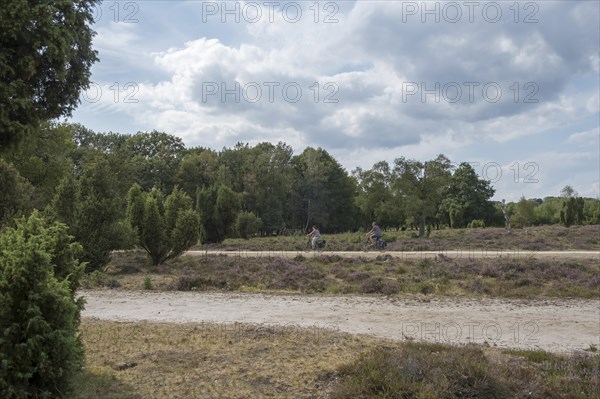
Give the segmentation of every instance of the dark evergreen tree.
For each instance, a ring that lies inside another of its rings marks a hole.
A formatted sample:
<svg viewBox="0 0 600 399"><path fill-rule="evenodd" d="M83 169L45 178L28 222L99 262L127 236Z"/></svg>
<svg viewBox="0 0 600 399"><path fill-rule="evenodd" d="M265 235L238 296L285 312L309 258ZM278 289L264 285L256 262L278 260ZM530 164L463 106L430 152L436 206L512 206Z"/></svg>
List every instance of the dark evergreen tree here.
<svg viewBox="0 0 600 399"><path fill-rule="evenodd" d="M12 224L13 219L25 213L31 212L31 200L34 189L28 181L21 176L13 165L0 158L0 227Z"/></svg>
<svg viewBox="0 0 600 399"><path fill-rule="evenodd" d="M136 233L138 245L146 251L151 260L153 265L159 265L170 259L177 257L198 242L200 229L200 219L198 213L193 210L191 198L176 186L172 193L164 200L160 190L154 189L149 193L143 193L137 184L129 189L127 207L127 218L130 225Z"/></svg>
<svg viewBox="0 0 600 399"><path fill-rule="evenodd" d="M40 122L71 114L79 102L80 90L89 87L92 65L97 59L96 53L92 48L92 40L94 33L89 26L93 23L94 6L99 2L95 0L57 1L38 1L15 0L4 2L0 8L0 87L0 148L16 143L25 136L35 131Z"/></svg>
<svg viewBox="0 0 600 399"><path fill-rule="evenodd" d="M83 347L78 335L78 329L83 300L75 295L84 266L76 260L82 246L73 242L64 224L55 223L49 226L35 211L28 219L22 218L16 228L6 229L0 236L0 332L0 397L8 399L17 398L70 398L72 377L82 368L84 360Z"/></svg>

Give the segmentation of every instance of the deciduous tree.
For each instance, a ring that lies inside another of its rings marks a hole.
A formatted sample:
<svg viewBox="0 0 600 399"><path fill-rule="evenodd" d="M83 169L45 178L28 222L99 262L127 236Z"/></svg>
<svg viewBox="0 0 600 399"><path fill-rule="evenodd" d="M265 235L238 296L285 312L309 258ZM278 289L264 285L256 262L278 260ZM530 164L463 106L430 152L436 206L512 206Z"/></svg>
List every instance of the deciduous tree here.
<svg viewBox="0 0 600 399"><path fill-rule="evenodd" d="M443 155L439 155L434 160L423 162L412 160L408 160L403 157L396 159L394 163L394 184L405 203L407 213L413 216L419 225L419 235L422 239L425 235L425 225L428 219L434 219L442 197L443 192L449 183L451 175L450 173L451 165L449 160Z"/></svg>
<svg viewBox="0 0 600 399"><path fill-rule="evenodd" d="M467 163L461 163L450 178L448 187L444 190L442 203L440 207L443 212L448 215L452 227L462 227L474 220L484 220L487 225L491 225L494 213L494 205L490 200L495 191L487 180L480 179L471 165Z"/></svg>

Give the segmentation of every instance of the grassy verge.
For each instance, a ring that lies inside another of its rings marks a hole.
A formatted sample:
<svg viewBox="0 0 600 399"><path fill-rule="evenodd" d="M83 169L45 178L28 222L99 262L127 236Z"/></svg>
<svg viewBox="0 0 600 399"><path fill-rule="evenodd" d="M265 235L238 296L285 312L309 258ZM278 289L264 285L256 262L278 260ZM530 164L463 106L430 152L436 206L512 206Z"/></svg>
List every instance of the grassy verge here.
<svg viewBox="0 0 600 399"><path fill-rule="evenodd" d="M459 229L448 229L432 230L430 235L425 239L419 240L415 231L384 231L384 237L388 244L388 251L407 251L456 249L511 250L537 251L548 250L600 250L600 225L589 225L587 226L573 226L569 228L561 226L539 226L521 229L487 228ZM259 250L303 250L306 245L306 237L298 236L256 237L249 240L237 239L227 239L221 244L215 245L200 246L194 249ZM363 249L364 233L327 234L322 235L327 242L326 249L333 251L359 251Z"/></svg>
<svg viewBox="0 0 600 399"><path fill-rule="evenodd" d="M400 343L366 337L356 337L319 327L304 329L280 326L193 324L122 323L84 319L81 326L82 336L87 355L86 369L77 377L75 399L104 398L110 399L165 398L414 398L451 398L466 397L489 398L591 398L598 390L600 356L590 352L561 356L538 351L514 351L472 346L454 347L436 344Z"/></svg>
<svg viewBox="0 0 600 399"><path fill-rule="evenodd" d="M81 329L87 357L87 368L78 381L78 399L103 397L111 399L156 398L324 398L331 392L336 381L336 369L355 358L356 354L364 351L374 340L337 333L320 326L308 329L286 326L272 326L209 324L192 324L124 323L84 320ZM90 394L89 392L115 392L115 396Z"/></svg>
<svg viewBox="0 0 600 399"><path fill-rule="evenodd" d="M550 297L598 298L600 294L600 266L595 260L557 260L501 258L473 259L453 259L439 255L436 259L413 260L403 260L386 255L382 255L375 259L357 258L344 258L334 255L325 255L318 258L305 258L301 256L294 259L274 258L247 258L215 255L179 258L166 265L151 267L142 252L121 253L113 260L105 273L96 272L85 277L84 288L106 288L173 290L209 290L255 292L282 292L336 294L363 294L398 295L413 294L476 297L480 296L521 298Z"/></svg>

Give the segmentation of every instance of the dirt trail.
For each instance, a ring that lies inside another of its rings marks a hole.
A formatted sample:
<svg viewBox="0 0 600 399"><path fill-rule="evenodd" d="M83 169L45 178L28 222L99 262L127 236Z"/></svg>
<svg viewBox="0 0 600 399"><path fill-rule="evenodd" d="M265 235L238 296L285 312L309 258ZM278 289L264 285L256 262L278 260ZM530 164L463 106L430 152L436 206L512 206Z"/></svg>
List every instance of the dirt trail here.
<svg viewBox="0 0 600 399"><path fill-rule="evenodd" d="M150 321L184 323L258 323L275 328L283 326L317 328L403 340L421 340L444 343L487 343L493 346L503 347L539 349L555 352L581 350L600 344L600 300L527 300L444 298L424 299L389 299L378 297L274 295L238 293L171 292L125 291L81 291L87 303L82 316L119 321Z"/></svg>
<svg viewBox="0 0 600 399"><path fill-rule="evenodd" d="M450 258L476 259L487 258L496 258L500 257L522 259L532 258L539 259L595 259L600 261L600 251L544 251L510 250L465 249L461 250L419 251L385 251L381 252L375 251L324 251L320 252L312 251L293 251L271 250L258 251L246 250L207 250L187 251L184 256L222 255L244 257L278 257L293 258L300 255L307 257L331 256L350 257L359 257L374 258L378 256L384 256L388 255L402 259L422 259L435 258L440 255L446 256Z"/></svg>

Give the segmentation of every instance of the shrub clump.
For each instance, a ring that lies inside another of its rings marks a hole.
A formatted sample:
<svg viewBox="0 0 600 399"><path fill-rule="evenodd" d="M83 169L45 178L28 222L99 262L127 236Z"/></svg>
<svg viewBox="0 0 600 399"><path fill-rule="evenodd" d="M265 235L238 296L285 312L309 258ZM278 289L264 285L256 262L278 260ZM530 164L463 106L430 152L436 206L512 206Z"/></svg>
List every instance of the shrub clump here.
<svg viewBox="0 0 600 399"><path fill-rule="evenodd" d="M67 231L67 225L57 223L50 225L35 211L29 218L19 221L16 228L6 229L0 236L0 333L0 398L61 398L70 395L74 375L84 365L84 350L77 333L80 321L80 312L83 306L83 299L74 297L85 266L76 259L81 252L81 246L73 242Z"/></svg>
<svg viewBox="0 0 600 399"><path fill-rule="evenodd" d="M495 371L481 350L473 347L451 348L436 344L413 344L409 343L400 348L378 348L363 356L356 363L343 366L340 370L341 380L337 390L332 397L337 399L348 398L452 398L506 398L508 393L495 376Z"/></svg>

